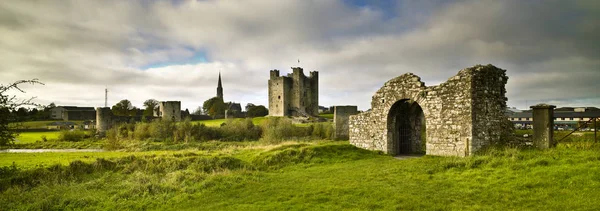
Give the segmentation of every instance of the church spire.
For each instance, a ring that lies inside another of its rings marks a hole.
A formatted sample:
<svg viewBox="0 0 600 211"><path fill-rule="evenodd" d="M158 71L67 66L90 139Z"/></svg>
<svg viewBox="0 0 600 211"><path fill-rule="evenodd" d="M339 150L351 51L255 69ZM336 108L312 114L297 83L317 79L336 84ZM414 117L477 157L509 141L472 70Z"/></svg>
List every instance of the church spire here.
<svg viewBox="0 0 600 211"><path fill-rule="evenodd" d="M222 86L221 77L220 70L219 73L218 83L217 92L217 97L218 97L222 99L223 99L223 90Z"/></svg>

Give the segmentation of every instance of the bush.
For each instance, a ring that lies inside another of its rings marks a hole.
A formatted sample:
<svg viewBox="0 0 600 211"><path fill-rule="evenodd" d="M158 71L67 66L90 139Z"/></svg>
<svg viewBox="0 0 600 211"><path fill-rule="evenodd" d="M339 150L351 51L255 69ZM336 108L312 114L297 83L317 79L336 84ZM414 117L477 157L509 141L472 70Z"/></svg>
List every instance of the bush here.
<svg viewBox="0 0 600 211"><path fill-rule="evenodd" d="M154 121L150 124L150 125L148 129L150 136L155 141L167 141L172 140L173 135L177 128L175 122L169 120L165 120L159 119Z"/></svg>
<svg viewBox="0 0 600 211"><path fill-rule="evenodd" d="M262 126L263 134L261 140L270 143L278 143L282 141L291 139L296 138L310 136L314 128L310 126L305 128L293 125L291 120L287 118L275 117L264 119Z"/></svg>
<svg viewBox="0 0 600 211"><path fill-rule="evenodd" d="M104 147L105 148L109 150L112 150L119 149L123 146L120 143L119 137L118 135L118 131L117 127L114 127L106 131L106 138L107 140Z"/></svg>
<svg viewBox="0 0 600 211"><path fill-rule="evenodd" d="M60 132L58 139L61 141L74 142L78 142L83 140L84 139L86 135L84 131L78 130L64 130Z"/></svg>
<svg viewBox="0 0 600 211"><path fill-rule="evenodd" d="M182 141L186 143L190 141L194 141L196 139L195 138L192 134L194 126L193 124L192 126L190 119L186 118L183 122L177 125L176 124L176 129L173 133L173 140L174 142L178 142Z"/></svg>
<svg viewBox="0 0 600 211"><path fill-rule="evenodd" d="M221 126L220 128L222 135L222 140L233 141L256 140L260 138L262 133L261 128L253 124L252 120L249 118L243 120L239 119L232 120L228 120L225 125Z"/></svg>
<svg viewBox="0 0 600 211"><path fill-rule="evenodd" d="M220 138L221 138L221 133L219 129L220 128L214 128L205 126L204 124L200 124L198 125L194 125L192 129L192 134L195 140L198 141L203 141L216 140Z"/></svg>
<svg viewBox="0 0 600 211"><path fill-rule="evenodd" d="M146 140L152 137L149 131L150 125L152 123L143 122L141 122L136 124L133 132L133 138L137 140Z"/></svg>

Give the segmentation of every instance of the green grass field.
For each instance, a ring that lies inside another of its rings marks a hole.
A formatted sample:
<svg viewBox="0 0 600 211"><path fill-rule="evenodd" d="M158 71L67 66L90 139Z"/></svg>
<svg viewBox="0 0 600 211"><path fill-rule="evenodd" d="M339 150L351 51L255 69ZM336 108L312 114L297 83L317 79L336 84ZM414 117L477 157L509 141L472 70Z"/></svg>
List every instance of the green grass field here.
<svg viewBox="0 0 600 211"><path fill-rule="evenodd" d="M1 166L5 166L0 173L0 202L4 209L100 209L123 210L140 209L163 210L390 210L600 210L600 176L600 147L589 142L563 143L554 149L542 151L536 150L498 149L465 158L427 156L402 160L354 147L345 142L289 142L278 145L269 145L258 142L247 143L241 142L213 149L213 141L209 147L183 151L130 153L126 152L108 152L73 154L0 154ZM14 160L17 170L10 166ZM50 166L57 162L62 166Z"/></svg>
<svg viewBox="0 0 600 211"><path fill-rule="evenodd" d="M47 132L21 132L17 138L17 141L15 141L15 144L22 144L35 143L36 141L40 141L42 140L42 136L46 136L46 139L51 140L56 140L58 137L60 132L58 131L49 131Z"/></svg>

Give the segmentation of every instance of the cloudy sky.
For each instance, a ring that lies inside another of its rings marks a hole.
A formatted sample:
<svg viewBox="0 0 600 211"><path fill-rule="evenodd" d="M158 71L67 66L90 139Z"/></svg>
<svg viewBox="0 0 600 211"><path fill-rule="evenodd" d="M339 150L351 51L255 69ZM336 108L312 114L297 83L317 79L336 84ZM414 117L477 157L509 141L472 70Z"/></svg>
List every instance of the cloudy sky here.
<svg viewBox="0 0 600 211"><path fill-rule="evenodd" d="M2 0L0 4L0 84L7 84L16 80L37 78L47 85L24 86L27 92L22 97L37 96L36 102L43 104L54 102L58 105L103 106L105 86L109 89L108 104L113 105L122 99L128 99L139 108L146 99L182 101L182 107L192 110L216 94L218 71L222 72L225 101L267 105L267 83L270 69L280 69L284 74L291 71L290 67L300 65L307 71L320 71L319 100L321 105L358 105L361 110L369 109L372 94L388 80L407 72L416 73L429 86L445 81L461 69L478 64L492 64L507 70L509 81L507 85L508 106L521 108L542 102L565 106L600 106L600 0L585 1L519 0L432 1L300 0L155 1L89 0Z"/></svg>

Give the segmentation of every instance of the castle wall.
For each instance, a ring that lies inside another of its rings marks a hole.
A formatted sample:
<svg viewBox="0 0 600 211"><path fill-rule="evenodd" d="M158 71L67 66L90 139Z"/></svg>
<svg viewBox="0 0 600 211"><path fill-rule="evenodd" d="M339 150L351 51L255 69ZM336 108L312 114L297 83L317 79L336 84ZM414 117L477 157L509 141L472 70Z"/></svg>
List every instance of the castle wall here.
<svg viewBox="0 0 600 211"><path fill-rule="evenodd" d="M285 77L273 77L268 81L269 89L269 116L285 116L289 115L288 112L290 103L291 84L292 84L290 79Z"/></svg>
<svg viewBox="0 0 600 211"><path fill-rule="evenodd" d="M393 118L389 118L394 113L392 109L396 102L403 101L418 104L422 109L426 131L425 152L429 155L456 156L467 156L481 149L500 137L503 131L502 121L507 119L503 113L506 107L505 86L507 79L504 71L491 65L483 66L479 65L462 70L455 76L437 86L426 87L419 77L411 73L404 74L385 83L383 87L375 93L372 99L372 110L350 117L349 129L350 143L362 148L381 151L391 154L397 153L398 143L392 137L395 128ZM419 124L421 120L412 116L411 121L412 128Z"/></svg>
<svg viewBox="0 0 600 211"><path fill-rule="evenodd" d="M306 114L314 116L318 116L318 76L317 72L310 72L310 77L306 77L303 72L302 68L296 67L298 68L293 68L293 72L287 76L279 76L279 70L272 70L269 82L269 116L298 116Z"/></svg>
<svg viewBox="0 0 600 211"><path fill-rule="evenodd" d="M179 101L164 101L159 103L159 109L160 115L162 118L164 120L181 121L181 102Z"/></svg>

